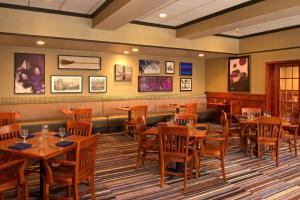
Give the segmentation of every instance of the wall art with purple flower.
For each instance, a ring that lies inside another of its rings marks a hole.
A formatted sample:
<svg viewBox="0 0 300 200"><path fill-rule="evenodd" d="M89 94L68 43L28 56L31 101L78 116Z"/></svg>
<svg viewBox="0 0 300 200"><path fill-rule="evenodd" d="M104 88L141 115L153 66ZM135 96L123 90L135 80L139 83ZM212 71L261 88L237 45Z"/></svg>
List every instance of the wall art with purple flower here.
<svg viewBox="0 0 300 200"><path fill-rule="evenodd" d="M15 53L14 74L14 75L15 94L44 94L45 92L45 55L43 54L18 53L17 53Z"/></svg>
<svg viewBox="0 0 300 200"><path fill-rule="evenodd" d="M141 92L158 92L165 91L169 92L173 91L173 77L171 76L139 76L138 79L138 91Z"/></svg>

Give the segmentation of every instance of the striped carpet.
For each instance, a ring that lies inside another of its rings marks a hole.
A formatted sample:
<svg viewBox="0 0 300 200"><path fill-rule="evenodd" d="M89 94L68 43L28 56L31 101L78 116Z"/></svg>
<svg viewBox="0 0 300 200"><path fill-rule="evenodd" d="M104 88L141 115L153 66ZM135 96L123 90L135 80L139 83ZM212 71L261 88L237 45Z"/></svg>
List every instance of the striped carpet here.
<svg viewBox="0 0 300 200"><path fill-rule="evenodd" d="M160 189L159 183L160 179L158 163L156 160L146 161L144 166L136 169L136 155L137 143L132 139L125 139L123 135L119 134L111 134L107 135L102 135L97 148L97 155L95 176L96 186L96 193L97 199L102 200L118 199L119 200L132 199L139 200L162 199L241 199L249 200L262 199L300 199L300 156L295 158L294 153L290 153L286 144L281 144L280 153L280 166L276 168L275 161L271 159L269 155L264 156L259 167L254 159L251 160L247 157L236 147L232 144L226 155L226 165L227 182L222 181L220 166L220 161L216 159L202 159L200 170L200 177L189 179L188 184L188 192L183 193L183 178L177 177L167 177L165 187ZM37 174L29 177L30 191L37 192L39 182ZM89 195L82 197L82 199L90 199ZM156 159L157 155L153 155L152 158ZM14 195L10 193L8 196Z"/></svg>

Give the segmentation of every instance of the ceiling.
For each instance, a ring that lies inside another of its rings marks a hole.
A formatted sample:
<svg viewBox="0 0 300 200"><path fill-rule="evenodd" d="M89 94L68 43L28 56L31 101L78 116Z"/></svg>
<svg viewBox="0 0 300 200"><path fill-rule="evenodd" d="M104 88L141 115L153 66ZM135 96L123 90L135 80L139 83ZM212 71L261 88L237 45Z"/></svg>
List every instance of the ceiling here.
<svg viewBox="0 0 300 200"><path fill-rule="evenodd" d="M0 0L0 3L11 4L35 8L40 8L58 11L63 11L81 14L86 14L90 15L96 11L106 0Z"/></svg>

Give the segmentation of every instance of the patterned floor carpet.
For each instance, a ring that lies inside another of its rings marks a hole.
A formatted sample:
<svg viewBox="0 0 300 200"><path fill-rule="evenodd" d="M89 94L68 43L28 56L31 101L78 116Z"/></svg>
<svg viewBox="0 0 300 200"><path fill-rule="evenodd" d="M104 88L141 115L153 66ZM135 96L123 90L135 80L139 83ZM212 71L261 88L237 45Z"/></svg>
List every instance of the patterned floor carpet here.
<svg viewBox="0 0 300 200"><path fill-rule="evenodd" d="M166 177L166 184L164 188L160 188L159 181L160 180L158 162L154 160L146 162L144 166L136 169L136 155L137 143L132 139L125 139L123 135L117 134L112 134L108 135L102 135L97 148L97 155L95 176L96 184L96 193L97 199L102 200L119 199L117 200L133 199L137 200L164 199L241 199L249 200L262 199L300 199L300 156L295 158L293 153L288 152L287 145L282 144L280 150L280 166L275 168L275 161L266 155L261 162L261 166L257 166L256 159L251 160L247 157L236 147L232 144L226 155L226 165L227 182L222 181L220 166L220 161L215 159L203 159L201 163L200 173L200 177L189 179L188 184L188 192L183 193L183 178L177 177ZM37 175L29 177L30 191L37 192L39 183ZM89 194L81 199L90 199ZM9 197L14 194L8 194ZM157 156L151 157L156 158Z"/></svg>

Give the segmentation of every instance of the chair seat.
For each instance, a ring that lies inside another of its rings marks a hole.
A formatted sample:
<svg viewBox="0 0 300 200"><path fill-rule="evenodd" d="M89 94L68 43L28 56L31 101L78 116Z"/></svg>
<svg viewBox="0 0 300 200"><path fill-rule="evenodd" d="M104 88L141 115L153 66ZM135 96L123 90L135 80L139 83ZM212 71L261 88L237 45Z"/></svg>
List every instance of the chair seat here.
<svg viewBox="0 0 300 200"><path fill-rule="evenodd" d="M59 183L67 184L68 185L72 185L72 179L74 176L74 167L72 166L65 166L61 165L57 167L56 166L54 171L53 169L53 178L54 182Z"/></svg>
<svg viewBox="0 0 300 200"><path fill-rule="evenodd" d="M216 143L208 143L210 144L206 144L205 150L200 152L202 156L213 157L220 157L221 154L220 149L220 144Z"/></svg>
<svg viewBox="0 0 300 200"><path fill-rule="evenodd" d="M159 148L159 143L157 139L155 138L151 138L144 140L141 144L142 148L149 150L158 150Z"/></svg>

